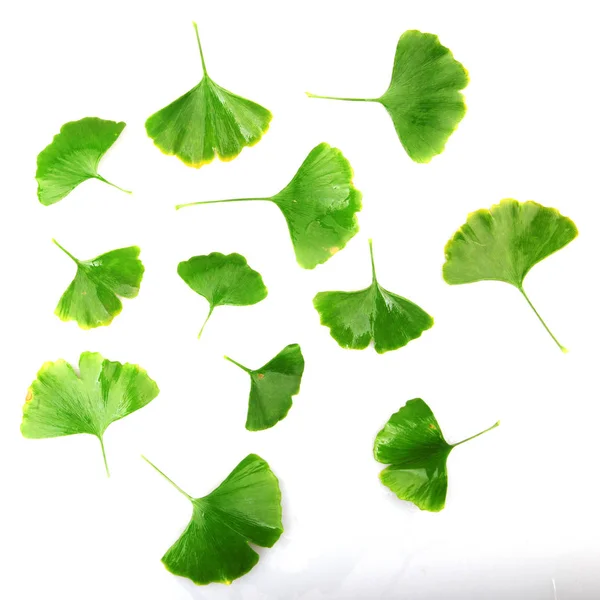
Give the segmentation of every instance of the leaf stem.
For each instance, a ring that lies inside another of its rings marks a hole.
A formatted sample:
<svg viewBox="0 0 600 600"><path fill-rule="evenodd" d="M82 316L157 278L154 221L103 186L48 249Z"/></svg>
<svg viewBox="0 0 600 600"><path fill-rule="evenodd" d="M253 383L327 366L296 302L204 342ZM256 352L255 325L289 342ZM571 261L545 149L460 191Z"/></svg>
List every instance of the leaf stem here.
<svg viewBox="0 0 600 600"><path fill-rule="evenodd" d="M534 312L548 333L563 353L567 353L569 351L564 347L560 343L551 331L535 308L522 287L517 288L522 294L531 308Z"/></svg>
<svg viewBox="0 0 600 600"><path fill-rule="evenodd" d="M193 25L195 32L199 50L202 64L203 71L204 75L208 77L207 69L206 68L205 61L201 44L198 30L197 23L193 21Z"/></svg>
<svg viewBox="0 0 600 600"><path fill-rule="evenodd" d="M252 370L242 365L236 361L226 355L223 357L230 362L234 364L240 368L248 373L250 373L253 371Z"/></svg>
<svg viewBox="0 0 600 600"><path fill-rule="evenodd" d="M500 425L500 421L497 421L495 424L477 434L467 438L457 443L452 445L452 447L455 447L469 441L478 437L492 430Z"/></svg>
<svg viewBox="0 0 600 600"><path fill-rule="evenodd" d="M309 92L304 92L309 98L326 99L343 101L362 102L376 102L379 100L375 98L356 98L342 97L338 97L319 95L313 94Z"/></svg>
<svg viewBox="0 0 600 600"><path fill-rule="evenodd" d="M214 306L210 304L210 308L207 316L202 326L198 335L198 339L200 339L207 323L214 310Z"/></svg>
<svg viewBox="0 0 600 600"><path fill-rule="evenodd" d="M263 201L268 201L268 198L237 198L233 199L215 200L205 201L201 201L195 202L176 205L174 209L178 210L185 207L200 205L213 204L217 203L240 202Z"/></svg>
<svg viewBox="0 0 600 600"><path fill-rule="evenodd" d="M191 501L194 499L188 494L164 473L157 467L148 459L143 455L140 456L161 475L170 483L182 494Z"/></svg>
<svg viewBox="0 0 600 600"><path fill-rule="evenodd" d="M108 465L107 460L105 449L102 436L99 436L99 439L102 451L103 458L106 471L107 477L110 477L110 473Z"/></svg>
<svg viewBox="0 0 600 600"><path fill-rule="evenodd" d="M59 243L53 237L52 242L58 247L78 265L81 262L76 258Z"/></svg>
<svg viewBox="0 0 600 600"><path fill-rule="evenodd" d="M377 282L375 266L373 250L373 244L372 239L369 239L369 246L371 263L372 269L372 273L373 283Z"/></svg>
<svg viewBox="0 0 600 600"><path fill-rule="evenodd" d="M128 190L127 190L116 185L102 177L102 176L98 174L94 176L96 177L95 178L113 187L123 192L128 194L132 194L132 191Z"/></svg>

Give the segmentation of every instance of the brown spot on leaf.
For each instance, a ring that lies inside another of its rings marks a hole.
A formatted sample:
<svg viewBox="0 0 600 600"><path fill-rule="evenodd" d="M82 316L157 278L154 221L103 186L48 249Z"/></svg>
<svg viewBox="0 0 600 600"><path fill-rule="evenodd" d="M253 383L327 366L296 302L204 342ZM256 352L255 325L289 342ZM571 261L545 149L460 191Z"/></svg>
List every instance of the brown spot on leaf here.
<svg viewBox="0 0 600 600"><path fill-rule="evenodd" d="M339 247L332 247L328 249L329 253L332 255L336 254L340 249Z"/></svg>
<svg viewBox="0 0 600 600"><path fill-rule="evenodd" d="M429 428L432 429L436 429L436 427L433 423L429 425Z"/></svg>
<svg viewBox="0 0 600 600"><path fill-rule="evenodd" d="M28 389L25 400L25 402L29 402L32 400L33 394L31 389Z"/></svg>
<svg viewBox="0 0 600 600"><path fill-rule="evenodd" d="M258 376L258 378L262 380L263 378L264 380L265 375L263 373L259 373Z"/></svg>

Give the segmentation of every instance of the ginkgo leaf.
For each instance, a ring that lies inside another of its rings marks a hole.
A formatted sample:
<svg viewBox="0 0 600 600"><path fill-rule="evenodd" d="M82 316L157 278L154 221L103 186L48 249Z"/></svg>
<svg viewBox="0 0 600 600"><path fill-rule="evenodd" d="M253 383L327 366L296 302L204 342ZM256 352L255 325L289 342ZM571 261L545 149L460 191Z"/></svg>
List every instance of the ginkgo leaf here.
<svg viewBox="0 0 600 600"><path fill-rule="evenodd" d="M237 253L226 255L216 252L207 255L195 256L186 261L179 262L178 273L189 287L208 301L209 305L209 312L198 335L200 337L214 309L219 306L227 305L240 306L253 305L263 300L267 295L267 290L260 274L249 267L245 258Z"/></svg>
<svg viewBox="0 0 600 600"><path fill-rule="evenodd" d="M250 454L236 466L226 479L212 493L200 498L194 498L185 492L145 457L142 457L192 503L192 517L186 529L161 559L170 573L191 579L196 585L205 585L213 582L228 584L249 572L258 562L259 556L249 544L271 548L283 533L280 487L277 479L265 460L254 454Z"/></svg>
<svg viewBox="0 0 600 600"><path fill-rule="evenodd" d="M177 209L188 206L243 201L271 201L279 207L287 222L297 261L302 268L311 269L324 262L344 247L347 243L358 231L358 224L356 214L361 208L362 193L356 189L352 183L353 173L351 166L339 149L330 147L327 143L321 143L311 151L289 184L277 194L271 197L261 198L248 198L195 202L176 206Z"/></svg>
<svg viewBox="0 0 600 600"><path fill-rule="evenodd" d="M372 342L377 353L382 353L402 347L421 336L422 332L432 327L434 322L432 317L414 303L383 288L378 282L376 274L371 240L369 240L372 270L372 282L370 286L360 291L350 292L333 291L327 292L319 292L312 301L320 316L321 324L330 328L331 335L341 347L352 349L364 349Z"/></svg>
<svg viewBox="0 0 600 600"><path fill-rule="evenodd" d="M61 200L80 184L89 179L97 179L127 193L132 193L108 181L98 173L98 165L104 155L117 139L125 127L126 123L107 120L94 117L88 117L80 120L66 123L50 144L37 156L37 166L36 179L38 183L38 199L44 205L48 206Z"/></svg>
<svg viewBox="0 0 600 600"><path fill-rule="evenodd" d="M246 425L246 429L250 431L257 431L267 429L274 426L278 422L285 418L292 405L292 396L298 394L305 364L299 344L292 344L287 346L271 360L260 368L255 370L249 369L226 355L225 358L250 374L251 384Z"/></svg>
<svg viewBox="0 0 600 600"><path fill-rule="evenodd" d="M308 97L348 101L379 102L384 106L392 119L397 135L410 158L419 163L427 163L435 156L443 152L446 142L464 116L466 108L461 90L468 84L468 75L462 64L455 60L449 49L441 45L436 35L410 30L403 33L397 44L391 82L386 92L380 98L346 98L316 95L307 93Z"/></svg>
<svg viewBox="0 0 600 600"><path fill-rule="evenodd" d="M394 413L376 437L374 445L374 457L378 462L390 465L380 473L381 482L385 485L401 499L414 503L419 509L434 512L441 511L445 505L448 482L446 463L449 454L452 449L497 427L500 422L481 432L455 444L448 444L445 440L438 423L428 405L421 398L408 401L398 412Z"/></svg>
<svg viewBox="0 0 600 600"><path fill-rule="evenodd" d="M159 390L156 384L141 367L132 364L109 361L97 353L83 352L80 357L78 373L70 364L63 360L44 363L28 391L23 409L21 431L24 437L33 439L57 437L81 433L91 434L99 438L107 474L109 473L103 439L104 433L110 424L145 406L158 395Z"/></svg>
<svg viewBox="0 0 600 600"><path fill-rule="evenodd" d="M469 214L466 222L445 246L446 261L443 267L443 276L446 282L452 285L488 280L494 280L509 283L519 290L546 330L562 351L567 352L555 337L532 304L523 288L524 278L534 265L565 246L577 236L578 232L574 223L555 209L546 207L532 201L522 203L512 199L505 199L488 209L482 209Z"/></svg>
<svg viewBox="0 0 600 600"><path fill-rule="evenodd" d="M52 241L76 263L77 269L75 277L61 298L54 312L62 321L75 320L82 329L109 325L122 309L122 304L119 296L125 298L136 298L145 268L138 257L140 252L139 247L135 246L113 250L88 261L80 261L64 248L56 240Z"/></svg>
<svg viewBox="0 0 600 600"><path fill-rule="evenodd" d="M256 103L228 91L215 83L208 75L196 23L193 23L199 48L203 72L203 76L200 83L176 100L147 119L146 124L146 131L160 150L167 155L175 155L187 165L196 168L211 162L215 156L224 161L232 160L240 154L244 147L256 145L267 130L272 117L270 111Z"/></svg>

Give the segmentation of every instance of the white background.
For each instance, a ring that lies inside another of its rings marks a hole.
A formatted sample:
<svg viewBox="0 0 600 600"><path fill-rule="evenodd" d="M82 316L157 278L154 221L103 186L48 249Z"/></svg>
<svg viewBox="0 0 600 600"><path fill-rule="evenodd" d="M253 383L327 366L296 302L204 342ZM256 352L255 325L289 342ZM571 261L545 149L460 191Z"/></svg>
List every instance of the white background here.
<svg viewBox="0 0 600 600"><path fill-rule="evenodd" d="M0 597L8 599L223 599L590 600L600 597L598 502L598 175L598 55L593 2L295 2L105 1L101 3L24 1L4 4L0 15L1 97L2 390L0 428L2 465ZM187 523L191 506L139 458L143 452L193 496L207 494L249 451L263 455L282 482L285 533L273 549L262 550L255 570L231 586L198 587L167 572L159 560ZM109 428L105 438L112 476L106 479L97 439L86 436L34 441L21 438L19 426L25 393L43 362L63 358L75 363L83 350L98 351L110 359L138 363L158 382L162 393L149 406ZM493 282L451 287L442 281L443 246L472 210L490 206L504 197L536 200L574 219L581 234L572 244L534 268L524 284L533 302L570 353L563 356L515 289ZM348 96L379 96L388 86L398 36L409 28L436 33L470 72L467 115L441 155L427 165L415 164L405 155L383 106L307 99L303 92ZM176 202L273 194L287 183L311 148L324 140L341 149L354 167L356 185L365 194L359 234L326 264L308 272L297 266L284 220L274 205L255 203L174 210ZM275 117L265 139L230 163L215 162L197 171L157 150L144 132L144 119L195 85L202 73L191 21L198 21L209 72L216 82L269 108ZM451 453L447 506L441 514L428 514L400 501L377 481L381 467L372 457L373 438L392 413L414 396L431 405L449 442L457 441L502 419L501 427ZM340 349L320 322L311 301L318 290L357 290L370 282L367 238L373 238L380 283L420 304L435 317L435 327L404 348L384 355ZM83 260L115 248L139 244L146 271L138 299L127 301L112 325L86 332L53 316L54 306L74 275L74 264L50 242L53 237ZM46 208L36 201L35 158L64 123L87 116L126 121L126 129L100 165L102 175L135 193L130 197L97 181L86 182L60 203ZM267 300L250 308L217 308L200 342L195 338L208 306L177 277L177 262L213 251L243 253L270 288ZM299 342L307 360L302 387L286 420L266 432L245 431L248 376L222 359L223 353L257 368L290 342Z"/></svg>

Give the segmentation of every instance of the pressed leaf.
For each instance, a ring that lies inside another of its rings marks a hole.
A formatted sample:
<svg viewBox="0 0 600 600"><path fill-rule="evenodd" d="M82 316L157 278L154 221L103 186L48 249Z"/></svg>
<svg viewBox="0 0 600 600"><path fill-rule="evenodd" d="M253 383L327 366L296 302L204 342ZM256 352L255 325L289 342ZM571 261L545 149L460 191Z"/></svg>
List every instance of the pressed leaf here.
<svg viewBox="0 0 600 600"><path fill-rule="evenodd" d="M117 139L125 127L125 123L101 119L94 117L88 117L80 120L66 123L52 141L37 157L37 166L36 179L38 183L38 199L44 205L51 205L61 200L82 182L92 178L97 179L127 193L132 193L109 182L98 173L98 165L104 155Z"/></svg>
<svg viewBox="0 0 600 600"><path fill-rule="evenodd" d="M422 332L432 327L434 322L432 317L414 303L385 289L379 284L376 274L371 240L369 241L371 254L372 282L370 286L360 291L350 292L333 291L327 292L319 292L312 301L320 316L321 324L330 328L331 335L341 347L352 349L364 349L372 342L377 353L382 353L402 347L421 336Z"/></svg>
<svg viewBox="0 0 600 600"><path fill-rule="evenodd" d="M136 246L113 250L88 261L80 261L67 251L55 240L52 241L77 264L76 276L62 296L54 312L62 321L75 320L82 329L109 325L122 309L121 298L135 298L138 294L144 268L139 258L140 249Z"/></svg>
<svg viewBox="0 0 600 600"><path fill-rule="evenodd" d="M237 253L226 255L216 252L207 255L195 256L186 261L180 262L178 266L178 273L189 287L208 301L209 305L209 311L205 321L198 335L200 337L215 307L226 305L243 306L255 304L263 300L267 295L267 290L260 274L249 267L245 258Z"/></svg>
<svg viewBox="0 0 600 600"><path fill-rule="evenodd" d="M348 101L377 102L384 106L392 119L397 134L408 155L417 163L427 163L435 156L443 152L446 142L464 116L466 108L461 90L468 84L468 74L462 65L454 59L449 49L441 45L436 35L410 30L403 33L397 44L391 82L387 91L380 98L345 98L307 94L309 97Z"/></svg>
<svg viewBox="0 0 600 600"><path fill-rule="evenodd" d="M340 250L344 248L347 243L358 231L356 213L360 211L362 194L352 184L353 170L339 149L330 147L327 143L321 143L311 151L289 184L276 195L266 198L247 198L197 202L179 205L177 209L187 206L244 201L271 201L279 207L287 222L297 261L304 268L311 269L323 263Z"/></svg>
<svg viewBox="0 0 600 600"><path fill-rule="evenodd" d="M287 346L271 360L260 368L255 370L249 369L227 356L225 358L245 371L249 374L251 381L246 428L250 431L257 431L267 429L284 419L292 405L292 396L298 394L305 364L299 344L292 344Z"/></svg>
<svg viewBox="0 0 600 600"><path fill-rule="evenodd" d="M534 265L565 246L577 236L578 232L574 223L555 209L546 207L532 201L522 203L512 199L505 199L488 209L482 209L468 215L467 221L454 235L445 248L446 261L443 267L443 278L451 285L469 283L486 280L494 280L509 283L519 290L546 330L562 351L567 352L547 326L529 299L523 288L524 278Z"/></svg>
<svg viewBox="0 0 600 600"><path fill-rule="evenodd" d="M374 457L378 462L390 465L380 473L381 482L385 485L401 499L414 503L419 509L434 512L441 511L445 505L448 482L446 463L450 451L457 446L475 438L498 426L499 422L487 429L456 444L447 444L438 423L428 405L421 398L408 401L398 412L394 413L375 439L374 448Z"/></svg>
<svg viewBox="0 0 600 600"><path fill-rule="evenodd" d="M283 532L281 504L281 496L278 481L266 461L254 454L250 454L238 464L225 480L207 496L195 498L186 493L145 457L143 458L192 503L192 518L184 532L161 559L170 573L191 579L196 585L205 585L213 582L228 584L249 572L258 562L259 556L248 544L271 548Z"/></svg>
<svg viewBox="0 0 600 600"><path fill-rule="evenodd" d="M244 147L256 144L267 130L272 117L271 113L265 108L251 101L232 93L218 85L208 76L196 23L193 23L195 30L202 63L203 76L199 84L179 98L147 119L146 128L148 134L163 153L176 156L188 166L198 168L212 161L216 154L221 160L230 161L240 154Z"/></svg>
<svg viewBox="0 0 600 600"><path fill-rule="evenodd" d="M136 365L110 361L102 357L99 353L83 352L80 357L78 374L70 364L63 360L44 363L28 391L23 409L21 431L24 437L33 439L57 437L81 433L91 434L99 439L107 473L108 469L103 440L104 433L110 424L145 406L159 394L159 388L143 369Z"/></svg>

